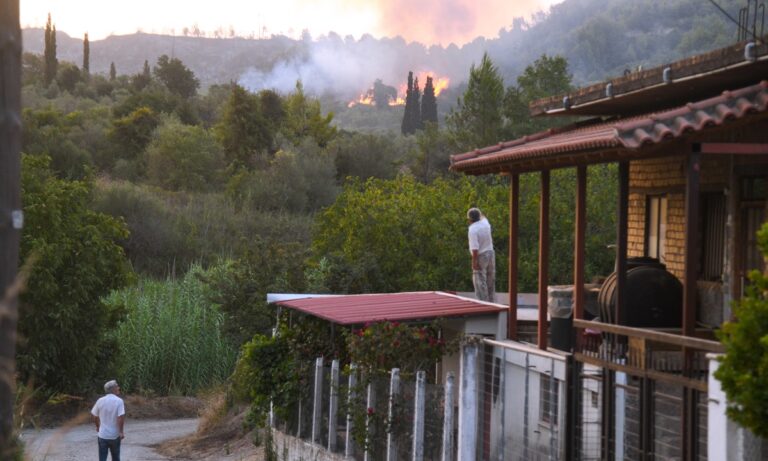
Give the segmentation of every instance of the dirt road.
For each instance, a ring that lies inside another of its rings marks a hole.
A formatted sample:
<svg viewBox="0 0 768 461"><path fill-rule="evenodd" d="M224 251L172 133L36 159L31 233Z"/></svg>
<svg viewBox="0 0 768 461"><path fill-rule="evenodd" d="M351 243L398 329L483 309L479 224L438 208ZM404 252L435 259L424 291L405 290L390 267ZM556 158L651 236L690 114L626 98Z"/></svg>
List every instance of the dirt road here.
<svg viewBox="0 0 768 461"><path fill-rule="evenodd" d="M34 461L74 461L98 459L96 430L92 424L72 426L69 430L60 428L56 429L26 430L22 432L22 438L26 446L27 459ZM197 429L198 418L159 420L127 420L125 426L125 436L121 448L121 461L158 461L171 459L158 454L151 447L162 442L191 434Z"/></svg>

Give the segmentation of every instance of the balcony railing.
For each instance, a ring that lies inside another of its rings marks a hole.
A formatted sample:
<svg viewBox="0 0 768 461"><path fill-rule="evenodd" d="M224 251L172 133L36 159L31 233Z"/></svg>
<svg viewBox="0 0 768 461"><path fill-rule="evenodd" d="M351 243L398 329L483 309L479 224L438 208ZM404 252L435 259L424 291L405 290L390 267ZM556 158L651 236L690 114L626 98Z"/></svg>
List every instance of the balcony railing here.
<svg viewBox="0 0 768 461"><path fill-rule="evenodd" d="M709 339L677 335L667 329L663 331L623 326L592 321L574 320L574 328L576 335L574 350L574 358L579 361L640 377L645 377L677 384L701 391L707 391L708 364L707 353L723 353L724 349L721 343ZM696 334L712 337L711 332L702 330Z"/></svg>

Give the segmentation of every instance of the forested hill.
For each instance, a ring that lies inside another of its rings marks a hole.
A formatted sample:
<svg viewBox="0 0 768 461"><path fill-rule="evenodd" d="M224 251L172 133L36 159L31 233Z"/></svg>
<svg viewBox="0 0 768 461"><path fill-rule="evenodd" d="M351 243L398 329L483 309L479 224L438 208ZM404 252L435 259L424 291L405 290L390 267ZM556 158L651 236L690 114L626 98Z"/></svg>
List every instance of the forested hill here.
<svg viewBox="0 0 768 461"><path fill-rule="evenodd" d="M397 86L404 81L408 71L431 72L451 79L451 87L465 79L471 64L479 62L483 52L487 50L507 82L512 83L522 70L542 54L560 54L568 59L574 83L580 85L620 74L625 68L648 67L726 45L736 40L736 27L707 0L567 0L532 18L509 18L509 26L502 29L497 37L489 39L479 38L462 46L426 47L417 43L408 43L399 37L376 39L368 35L357 40L332 33L326 36L296 40L281 36L266 39L216 38L197 36L165 36L139 33L90 42L92 72L106 73L113 61L119 74L133 74L140 71L145 60L154 65L160 55L166 54L181 59L201 81L203 86L236 80L253 90L269 87L286 92L292 89L297 79L302 79L307 90L320 95L331 94L346 100L362 93L378 78L391 85ZM59 60L82 63L82 37L71 38L59 31L57 38ZM43 29L24 30L24 47L27 52L43 53ZM715 0L734 18L745 1Z"/></svg>

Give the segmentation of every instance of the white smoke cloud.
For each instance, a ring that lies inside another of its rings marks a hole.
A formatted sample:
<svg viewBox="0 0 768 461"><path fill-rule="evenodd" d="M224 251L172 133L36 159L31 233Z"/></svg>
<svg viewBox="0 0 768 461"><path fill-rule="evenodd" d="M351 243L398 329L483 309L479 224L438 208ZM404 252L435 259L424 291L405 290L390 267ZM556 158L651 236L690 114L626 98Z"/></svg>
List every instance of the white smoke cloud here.
<svg viewBox="0 0 768 461"><path fill-rule="evenodd" d="M381 79L385 83L396 87L406 79L408 70L413 70L406 59L392 45L366 38L358 41L343 42L339 39L324 38L315 42L303 42L307 52L300 57L294 57L276 64L271 71L267 72L252 68L245 72L239 79L239 84L254 92L264 89L273 89L284 94L294 90L297 80L301 80L305 90L309 93L316 95L330 94L347 99L356 97L370 87L376 79Z"/></svg>

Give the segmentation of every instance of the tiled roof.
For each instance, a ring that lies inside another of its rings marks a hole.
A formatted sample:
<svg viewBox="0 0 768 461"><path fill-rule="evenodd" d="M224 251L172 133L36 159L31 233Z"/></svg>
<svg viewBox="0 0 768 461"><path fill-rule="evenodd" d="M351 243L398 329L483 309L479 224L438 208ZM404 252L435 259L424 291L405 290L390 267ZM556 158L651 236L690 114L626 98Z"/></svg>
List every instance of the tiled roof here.
<svg viewBox="0 0 768 461"><path fill-rule="evenodd" d="M409 292L404 293L344 295L316 298L308 298L279 301L274 304L292 309L342 325L350 325L387 320L394 321L424 320L462 316L471 316L495 314L506 311L507 307L458 296L444 292Z"/></svg>
<svg viewBox="0 0 768 461"><path fill-rule="evenodd" d="M768 111L768 80L736 91L726 91L715 97L663 111L645 114L630 118L597 123L586 126L574 126L556 130L550 130L470 152L451 156L451 170L475 174L499 172L509 169L514 169L515 165L534 160L554 159L566 154L572 158L567 161L578 165L578 155L607 150L628 150L639 151L643 148L698 132L755 114L762 114Z"/></svg>

